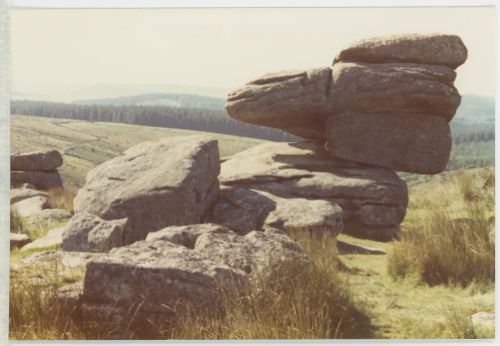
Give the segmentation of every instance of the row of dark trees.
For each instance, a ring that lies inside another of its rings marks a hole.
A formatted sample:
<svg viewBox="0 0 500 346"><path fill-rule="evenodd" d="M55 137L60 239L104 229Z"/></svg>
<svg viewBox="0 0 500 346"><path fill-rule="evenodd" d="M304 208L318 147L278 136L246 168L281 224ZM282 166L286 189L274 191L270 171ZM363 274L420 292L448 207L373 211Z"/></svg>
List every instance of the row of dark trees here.
<svg viewBox="0 0 500 346"><path fill-rule="evenodd" d="M102 105L80 105L74 104L24 100L16 100L11 102L11 114L27 115L56 118L64 118L91 121L115 122L160 127L195 130L278 141L292 141L298 138L280 130L248 124L235 120L228 116L224 110L200 108L181 108L165 106L124 106Z"/></svg>

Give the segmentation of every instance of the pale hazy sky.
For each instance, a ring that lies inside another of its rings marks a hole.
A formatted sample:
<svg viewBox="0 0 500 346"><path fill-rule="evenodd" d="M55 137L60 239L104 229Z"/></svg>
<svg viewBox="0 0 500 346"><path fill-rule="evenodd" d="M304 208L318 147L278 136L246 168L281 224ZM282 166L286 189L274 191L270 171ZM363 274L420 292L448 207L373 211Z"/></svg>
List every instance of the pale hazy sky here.
<svg viewBox="0 0 500 346"><path fill-rule="evenodd" d="M91 85L99 83L124 84L177 84L229 88L237 87L265 73L282 70L311 68L330 65L337 52L346 44L367 37L399 33L426 32L452 33L461 36L470 53L467 62L457 70L458 74L456 85L461 93L494 95L496 82L496 20L494 7L473 7L449 8L400 8L218 9L76 10L29 10L17 9L11 11L11 58L13 87L21 89L30 85L59 84Z"/></svg>

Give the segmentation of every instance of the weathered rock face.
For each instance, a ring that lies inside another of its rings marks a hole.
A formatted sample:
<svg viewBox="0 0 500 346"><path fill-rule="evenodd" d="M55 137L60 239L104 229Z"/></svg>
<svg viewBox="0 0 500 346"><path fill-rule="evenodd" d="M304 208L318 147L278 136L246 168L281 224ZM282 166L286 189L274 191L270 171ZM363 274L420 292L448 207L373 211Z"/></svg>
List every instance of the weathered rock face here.
<svg viewBox="0 0 500 346"><path fill-rule="evenodd" d="M410 113L417 113L440 116L450 121L460 103L461 98L453 84L456 74L451 68L442 66L403 63L374 64L359 63L340 63L334 65L332 71L332 87L331 92L334 99L334 109L333 114L349 111L354 112L396 112L403 117Z"/></svg>
<svg viewBox="0 0 500 346"><path fill-rule="evenodd" d="M324 129L322 125L331 109L329 102L329 92L331 80L331 72L330 67L306 71L287 71L266 75L245 85L229 94L226 109L229 115L235 119L254 124L278 128L282 129L293 134L307 138L324 138Z"/></svg>
<svg viewBox="0 0 500 346"><path fill-rule="evenodd" d="M14 204L15 203L29 198L39 196L48 198L48 194L42 191L40 191L28 188L16 188L10 190L10 204Z"/></svg>
<svg viewBox="0 0 500 346"><path fill-rule="evenodd" d="M238 233L243 235L255 230L279 229L289 233L300 232L309 232L316 235L329 234L335 236L342 231L342 209L337 205L331 202L322 200L309 200L302 198L282 198L267 192L251 189L232 187L227 187L221 190L221 198L213 211L213 215L209 218L212 222L223 225L234 230Z"/></svg>
<svg viewBox="0 0 500 346"><path fill-rule="evenodd" d="M92 170L88 173L85 186L79 191L74 201L75 213L87 213L96 215L105 220L128 219L123 235L124 245L145 238L148 233L170 225L178 225L198 223L217 198L219 185L217 179L220 169L217 141L206 137L190 136L163 139L155 142L145 142L127 150L123 155L106 162Z"/></svg>
<svg viewBox="0 0 500 346"><path fill-rule="evenodd" d="M114 249L107 255L92 260L87 264L82 301L86 305L108 305L128 308L141 305L140 309L145 312L171 315L175 307L177 311L189 303L194 312L198 309L216 312L222 308L224 294L233 294L248 288L249 283L247 275L242 271L212 261L194 251L167 241L140 241L128 246Z"/></svg>
<svg viewBox="0 0 500 346"><path fill-rule="evenodd" d="M60 167L63 163L63 159L59 151L55 150L49 150L45 151L41 151L26 153L12 154L10 159L11 161L11 171L52 171Z"/></svg>
<svg viewBox="0 0 500 346"><path fill-rule="evenodd" d="M400 113L366 113L346 112L333 115L329 117L327 126L328 148L332 156L367 164L389 168L394 170L427 174L439 173L445 169L450 155L452 143L449 124L443 118L435 116L425 116L415 113L401 115Z"/></svg>
<svg viewBox="0 0 500 346"><path fill-rule="evenodd" d="M123 238L123 232L126 225L127 219L112 220L108 221L91 214L85 213L79 213L74 216L66 226L62 238L62 251L94 252L107 252L113 248L124 245Z"/></svg>
<svg viewBox="0 0 500 346"><path fill-rule="evenodd" d="M58 171L54 170L55 171L11 171L11 183L14 185L27 183L32 185L39 189L59 188L63 186L62 180L60 176Z"/></svg>
<svg viewBox="0 0 500 346"><path fill-rule="evenodd" d="M464 63L467 58L467 50L461 39L457 35L435 34L405 34L380 37L366 39L355 43L343 49L334 60L334 63L341 61L346 62L368 62L372 63L405 62L448 66L454 69Z"/></svg>
<svg viewBox="0 0 500 346"><path fill-rule="evenodd" d="M251 148L232 156L222 164L219 179L224 186L267 192L284 199L302 198L309 200L323 200L340 205L343 209L344 229L347 221L357 220L372 233L390 226L396 228L403 219L408 201L406 184L394 173L386 169L364 166L351 162L329 157L329 153L319 143L312 142L282 143L266 143ZM246 218L241 216L233 222L243 222ZM254 208L265 208L261 201ZM239 214L250 213L248 207ZM222 197L220 203L227 204ZM233 224L232 229L238 229ZM260 195L255 191L254 196Z"/></svg>

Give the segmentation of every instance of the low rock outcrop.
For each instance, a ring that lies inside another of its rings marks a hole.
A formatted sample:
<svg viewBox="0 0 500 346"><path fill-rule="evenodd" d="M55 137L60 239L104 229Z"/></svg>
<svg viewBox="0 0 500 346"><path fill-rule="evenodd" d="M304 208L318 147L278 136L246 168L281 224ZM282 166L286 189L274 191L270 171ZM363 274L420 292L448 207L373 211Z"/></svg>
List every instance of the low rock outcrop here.
<svg viewBox="0 0 500 346"><path fill-rule="evenodd" d="M282 233L273 231L263 232L252 232L243 237L222 226L211 224L195 225L169 227L157 232L150 233L145 241L140 241L128 246L114 249L108 254L97 257L88 262L84 282L83 291L80 301L84 315L94 318L114 314L117 320L124 320L129 309L135 307L139 321L146 317L151 320L168 318L175 311L179 313L188 307L191 313L198 311L213 313L224 312L224 300L228 297L245 293L261 281L270 279L274 272L286 266L299 267L309 265L309 258L303 254L295 243ZM192 249L181 244L193 245Z"/></svg>
<svg viewBox="0 0 500 346"><path fill-rule="evenodd" d="M360 165L352 162L330 158L328 152L316 141L292 143L267 143L256 146L229 157L221 166L220 181L223 187L221 200L214 210L216 215L214 222L225 222L234 230L265 226L265 218L259 215L267 215L278 210L273 199L281 202L288 216L302 226L308 226L330 229L333 234L339 233L341 224L335 222L336 217L341 215L332 205L339 205L342 209L342 217L347 231L354 220L372 236L379 229L383 239L387 228L394 229L395 233L404 216L408 201L406 184L394 173L385 169ZM296 205L301 212L293 211L284 202L298 200ZM322 201L329 203L321 208L312 204L309 211L306 210L308 203L315 203ZM238 190L255 192L236 194ZM363 234L363 229L356 228L357 234ZM278 228L275 224L267 224L271 227ZM249 225L245 227L237 226L245 223Z"/></svg>

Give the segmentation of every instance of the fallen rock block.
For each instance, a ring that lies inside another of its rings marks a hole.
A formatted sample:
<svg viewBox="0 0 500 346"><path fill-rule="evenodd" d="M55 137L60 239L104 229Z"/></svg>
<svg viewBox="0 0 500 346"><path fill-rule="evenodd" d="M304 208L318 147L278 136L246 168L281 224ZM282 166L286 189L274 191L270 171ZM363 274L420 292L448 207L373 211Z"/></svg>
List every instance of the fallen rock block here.
<svg viewBox="0 0 500 346"><path fill-rule="evenodd" d="M346 112L333 115L329 117L327 127L328 149L332 156L361 163L407 172L427 174L434 174L442 172L446 167L450 155L452 142L450 128L447 122L441 117L418 114L382 113L366 113Z"/></svg>
<svg viewBox="0 0 500 346"><path fill-rule="evenodd" d="M10 160L11 162L11 171L52 171L58 168L63 164L63 160L62 156L59 151L55 150L49 150L45 151L40 151L25 153L21 153L11 154Z"/></svg>
<svg viewBox="0 0 500 346"><path fill-rule="evenodd" d="M123 232L127 222L127 219L112 220L108 221L94 215L86 213L79 213L72 218L66 226L62 238L62 251L68 251L91 252L107 252L113 248L125 245L123 241Z"/></svg>
<svg viewBox="0 0 500 346"><path fill-rule="evenodd" d="M74 201L75 214L84 213L93 214L105 220L129 219L123 231L123 244L129 244L135 241L145 239L148 233L172 225L181 225L198 223L206 212L210 209L217 199L219 186L217 178L220 168L217 140L199 136L168 138L153 142L146 142L126 150L124 154L104 163L90 171L87 176L85 185L79 191Z"/></svg>
<svg viewBox="0 0 500 346"><path fill-rule="evenodd" d="M443 65L448 66L455 69L466 61L468 52L460 37L455 35L439 34L402 34L398 35L386 36L365 39L354 43L343 49L335 58L334 63L341 62L365 62L376 63L405 62L426 64Z"/></svg>
<svg viewBox="0 0 500 346"><path fill-rule="evenodd" d="M263 191L232 187L227 187L221 190L221 197L218 203L214 208L213 213L209 220L214 223L223 225L243 235L255 230L278 229L288 233L303 232L309 232L313 235L329 234L335 236L342 231L342 209L337 205L331 202L323 200L310 200L302 198L282 198Z"/></svg>
<svg viewBox="0 0 500 346"><path fill-rule="evenodd" d="M54 170L55 171L11 171L11 184L15 185L24 184L30 184L34 186L38 189L61 188L63 185L62 180L60 176L58 171Z"/></svg>

